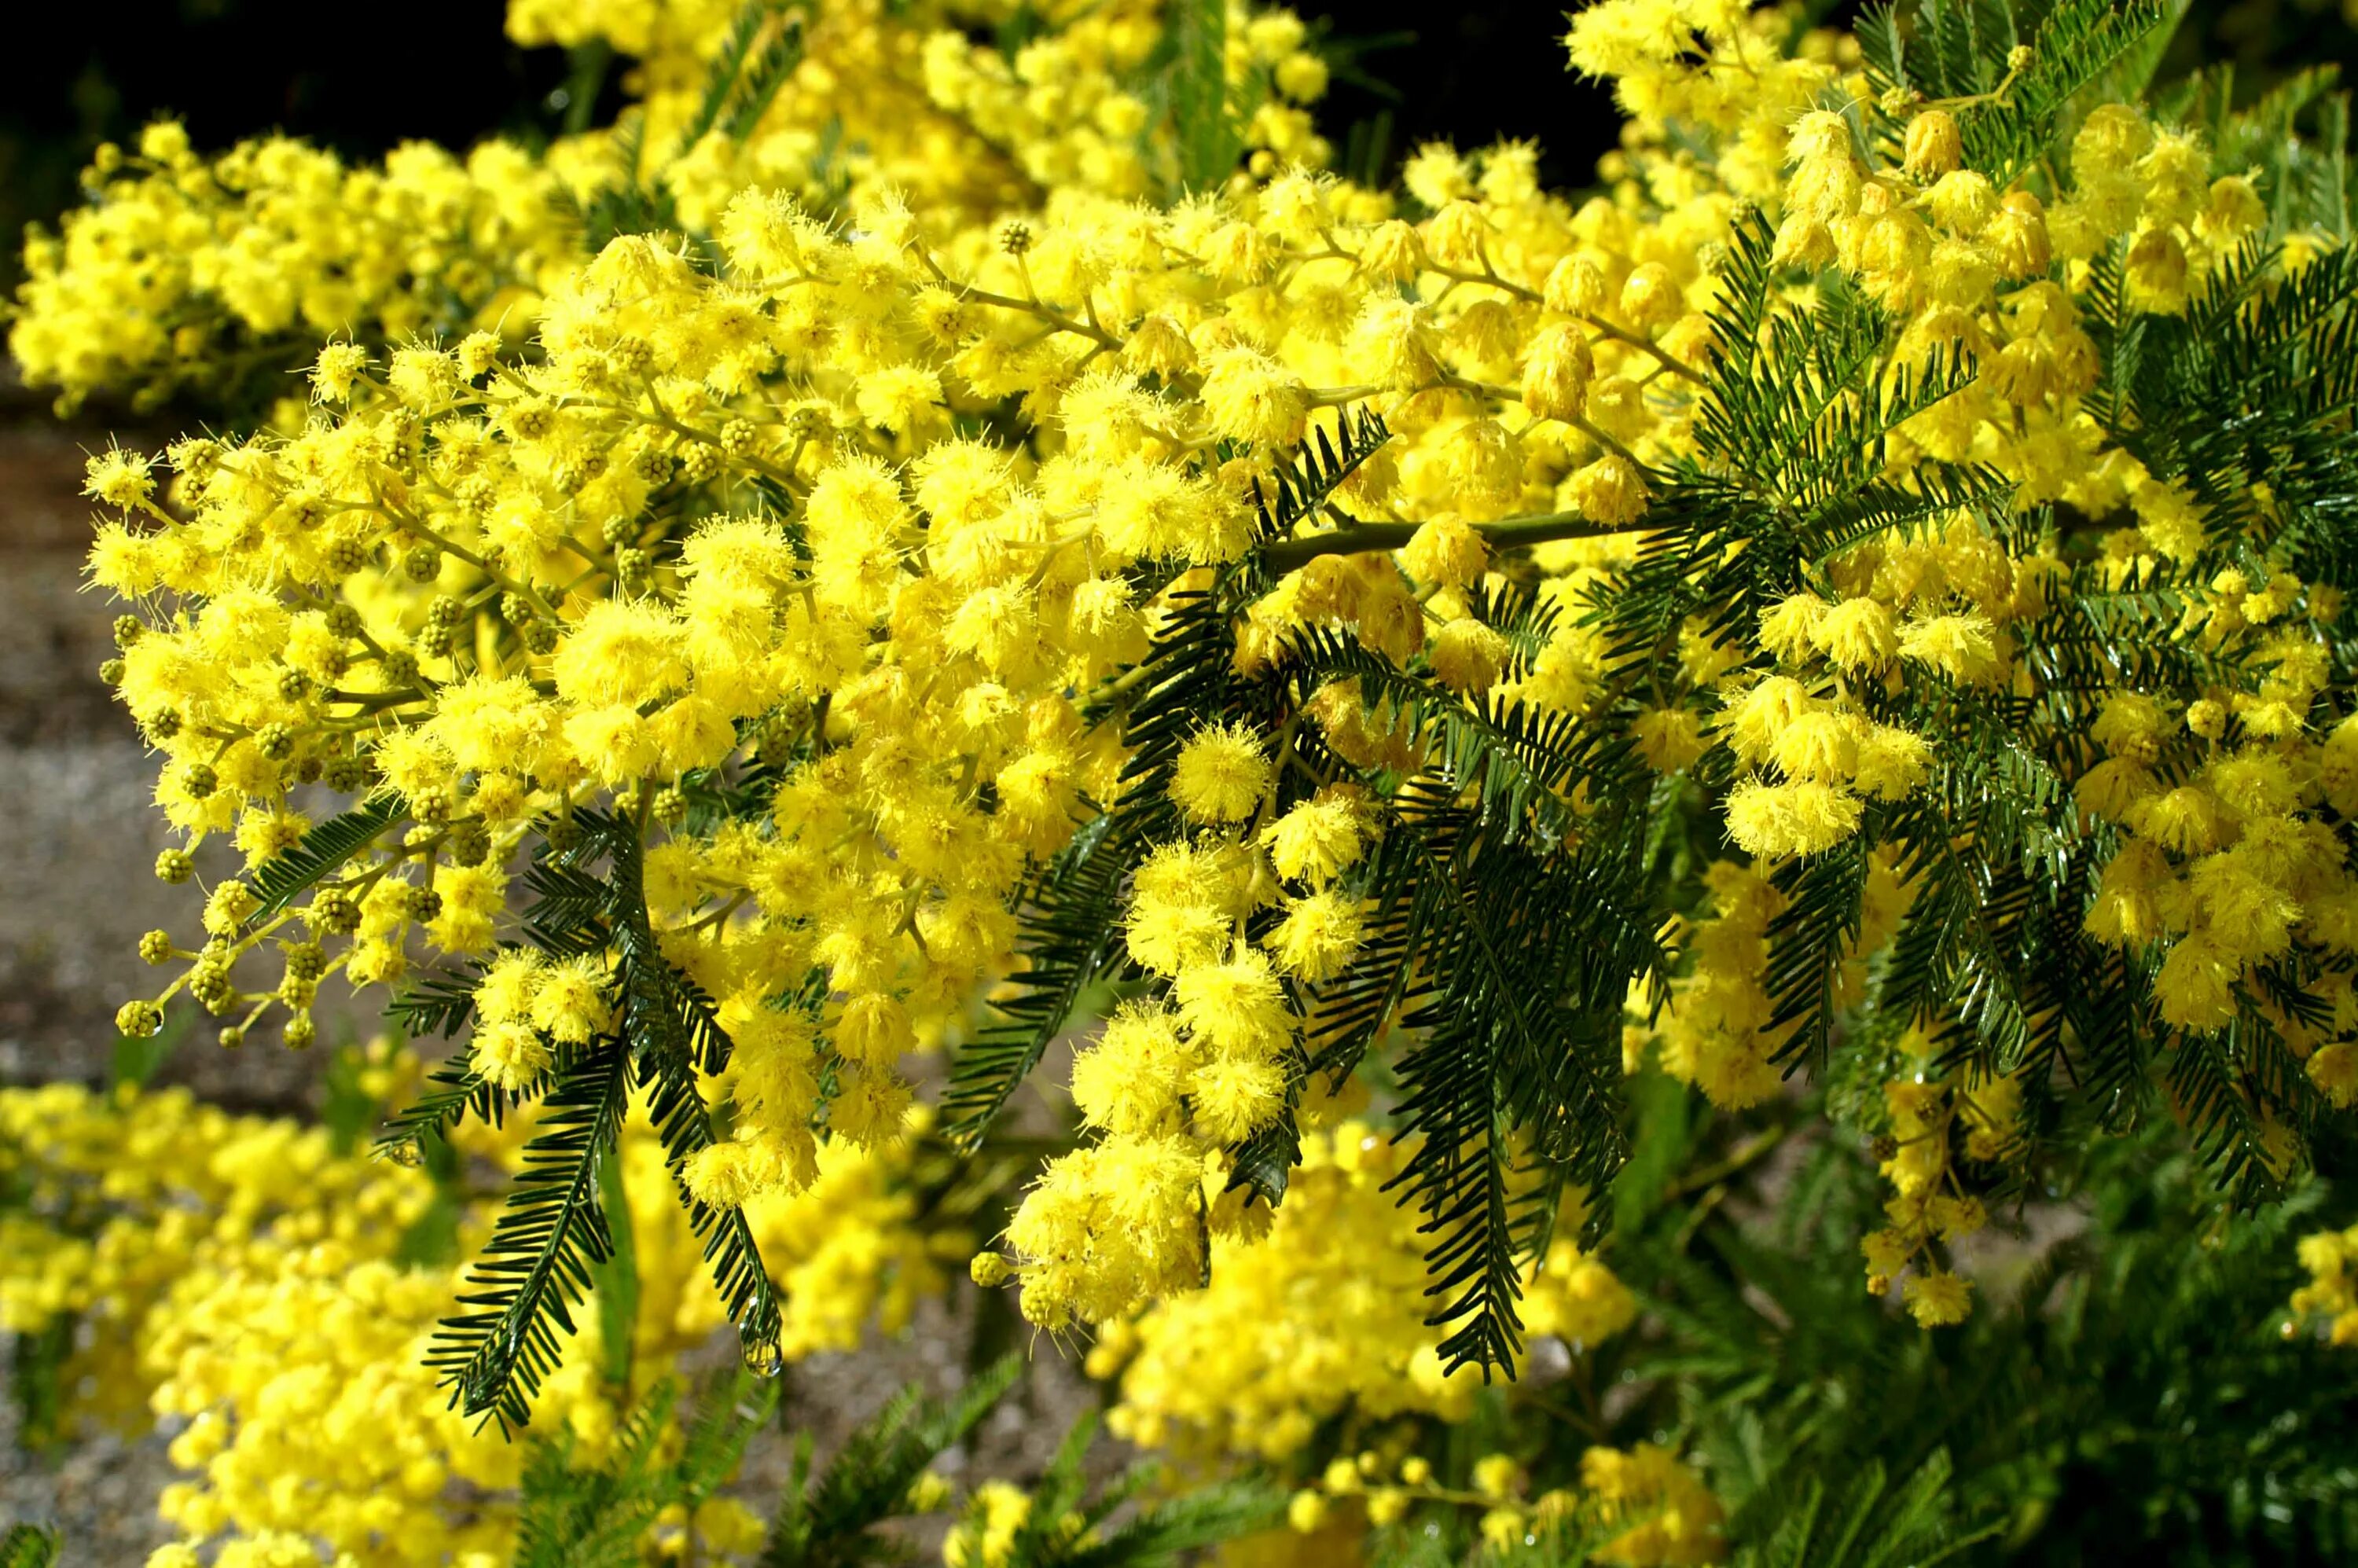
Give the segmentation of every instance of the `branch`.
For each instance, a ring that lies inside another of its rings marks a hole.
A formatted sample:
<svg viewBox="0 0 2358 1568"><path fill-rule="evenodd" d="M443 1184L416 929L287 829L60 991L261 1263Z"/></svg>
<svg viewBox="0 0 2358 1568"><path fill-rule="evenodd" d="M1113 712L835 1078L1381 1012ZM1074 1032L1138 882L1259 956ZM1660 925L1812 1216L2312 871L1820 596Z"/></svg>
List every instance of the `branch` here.
<svg viewBox="0 0 2358 1568"><path fill-rule="evenodd" d="M1324 534L1304 535L1280 541L1265 549L1262 559L1272 573L1280 575L1295 570L1317 557L1335 554L1353 554L1403 548L1422 524L1412 522L1357 524ZM1509 548L1566 539L1610 536L1650 531L1646 524L1610 525L1593 523L1577 513L1564 512L1511 518L1472 525L1495 548Z"/></svg>

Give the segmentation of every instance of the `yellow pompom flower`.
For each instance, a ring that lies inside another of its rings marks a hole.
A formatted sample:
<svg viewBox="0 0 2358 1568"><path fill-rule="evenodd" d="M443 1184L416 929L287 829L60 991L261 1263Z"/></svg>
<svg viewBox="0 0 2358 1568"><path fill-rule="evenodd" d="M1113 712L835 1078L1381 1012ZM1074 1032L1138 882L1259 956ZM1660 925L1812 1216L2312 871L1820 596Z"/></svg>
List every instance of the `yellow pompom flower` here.
<svg viewBox="0 0 2358 1568"><path fill-rule="evenodd" d="M1629 459L1613 452L1578 470L1570 481L1571 498L1583 515L1596 524L1614 528L1628 526L1645 515L1650 503L1643 473Z"/></svg>
<svg viewBox="0 0 2358 1568"><path fill-rule="evenodd" d="M1238 946L1224 962L1192 967L1179 973L1173 986L1179 1020L1200 1047L1217 1054L1265 1060L1278 1054L1291 1036L1295 1022L1269 957L1257 949Z"/></svg>
<svg viewBox="0 0 2358 1568"><path fill-rule="evenodd" d="M477 1030L472 1041L472 1063L486 1080L507 1089L521 1089L537 1081L553 1062L553 1053L547 1043L528 1024L516 1020L486 1023Z"/></svg>
<svg viewBox="0 0 2358 1568"><path fill-rule="evenodd" d="M1899 643L1888 608L1871 598L1846 599L1824 610L1810 631L1814 645L1840 668L1855 673L1880 669L1898 652Z"/></svg>
<svg viewBox="0 0 2358 1568"><path fill-rule="evenodd" d="M1183 744L1174 764L1170 787L1172 797L1191 818L1207 824L1235 823L1250 816L1260 805L1270 784L1271 768L1258 736L1241 723L1206 727Z"/></svg>
<svg viewBox="0 0 2358 1568"><path fill-rule="evenodd" d="M1479 578L1488 558L1488 549L1478 532L1466 523L1443 519L1422 523L1401 552L1401 562L1410 574L1420 581L1457 587Z"/></svg>
<svg viewBox="0 0 2358 1568"><path fill-rule="evenodd" d="M1268 935L1265 944L1287 972L1313 984L1341 973L1359 948L1364 922L1356 902L1333 890L1310 893L1291 903L1283 918Z"/></svg>
<svg viewBox="0 0 2358 1568"><path fill-rule="evenodd" d="M1435 676L1453 690L1464 694L1480 694L1498 685L1511 650L1506 637L1494 628L1469 617L1450 622L1429 640L1426 652Z"/></svg>
<svg viewBox="0 0 2358 1568"><path fill-rule="evenodd" d="M1263 829L1260 838L1279 876L1322 888L1361 857L1367 838L1361 805L1348 795L1329 790L1295 805Z"/></svg>
<svg viewBox="0 0 2358 1568"><path fill-rule="evenodd" d="M1923 1327L1948 1326L1963 1322L1969 1314L1972 1291L1970 1282L1957 1275L1941 1270L1909 1277L1902 1287L1909 1309L1917 1323Z"/></svg>
<svg viewBox="0 0 2358 1568"><path fill-rule="evenodd" d="M1157 1130L1177 1104L1186 1076L1198 1057L1195 1047L1181 1035L1174 1014L1156 1007L1130 1002L1109 1018L1095 1042L1075 1055L1070 1088L1076 1107L1089 1124L1115 1133L1144 1133Z"/></svg>
<svg viewBox="0 0 2358 1568"><path fill-rule="evenodd" d="M1773 784L1756 780L1738 785L1727 799L1726 822L1729 838L1747 853L1768 858L1820 853L1848 838L1857 829L1860 802L1839 787L1822 782L1799 782Z"/></svg>

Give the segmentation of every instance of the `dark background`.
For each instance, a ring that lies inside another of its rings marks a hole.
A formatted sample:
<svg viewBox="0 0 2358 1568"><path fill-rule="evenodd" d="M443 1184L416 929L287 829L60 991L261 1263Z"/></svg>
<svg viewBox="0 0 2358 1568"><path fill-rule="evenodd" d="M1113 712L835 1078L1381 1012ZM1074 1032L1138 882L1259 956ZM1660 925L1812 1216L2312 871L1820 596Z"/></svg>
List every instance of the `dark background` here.
<svg viewBox="0 0 2358 1568"><path fill-rule="evenodd" d="M101 139L125 140L160 113L183 115L198 146L211 150L262 130L283 129L363 158L415 137L460 148L495 131L534 139L557 133L567 120L575 66L560 49L521 49L504 38L501 0L408 0L397 8L317 0L89 0L44 9L45 34L17 34L11 69L0 73L0 282L13 275L15 234L26 221L52 219L74 200L76 175ZM1339 68L1321 123L1346 150L1355 124L1372 133L1386 114L1383 168L1430 137L1475 146L1504 134L1540 140L1551 185L1579 186L1617 131L1608 94L1567 74L1563 49L1563 5L1548 0L1296 0L1305 18L1319 19ZM2180 70L2207 59L2238 62L2238 97L2246 99L2290 69L2358 59L2358 37L2334 0L2197 0L2173 51ZM1846 19L1856 0L1813 0L1834 20ZM600 102L586 106L603 120L619 99L610 76Z"/></svg>

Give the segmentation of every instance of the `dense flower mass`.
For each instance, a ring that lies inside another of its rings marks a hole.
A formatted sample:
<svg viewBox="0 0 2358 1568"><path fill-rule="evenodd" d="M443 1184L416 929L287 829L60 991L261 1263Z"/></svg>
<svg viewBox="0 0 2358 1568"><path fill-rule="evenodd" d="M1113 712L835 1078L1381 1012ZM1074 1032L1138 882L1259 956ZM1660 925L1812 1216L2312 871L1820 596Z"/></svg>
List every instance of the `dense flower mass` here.
<svg viewBox="0 0 2358 1568"><path fill-rule="evenodd" d="M2065 0L2021 43L1809 27L1799 6L1601 0L1571 16L1567 54L1629 117L1590 195L1545 189L1531 144L1416 148L1390 189L1342 178L1309 115L1328 69L1293 12L1226 5L799 4L516 0L519 41L608 45L636 60L625 119L526 153L407 151L367 171L273 140L206 162L168 124L94 168L92 203L31 248L15 351L63 396L231 389L239 363L303 371L308 399L260 400L238 433L93 458L92 580L128 603L106 676L159 754L167 882L225 838L245 864L141 951L168 979L119 1018L138 1037L185 996L245 1040L311 1044L321 985L382 988L411 1031L462 1042L385 1139L396 1152L525 1113L518 1190L430 1355L470 1413L585 1398L558 1322L603 1254L599 1172L626 1169L654 1357L730 1317L756 1361L839 1342L936 1279L884 1176L915 1124L973 1153L1025 1078L1068 1044L1074 1118L971 1272L1053 1334L1091 1334L1138 1439L1289 1462L1335 1424L1453 1418L1531 1334L1586 1352L1636 1318L1606 1238L1631 1081L1657 1069L1722 1112L1774 1121L1794 1072L1818 1074L1891 1190L1856 1243L1868 1287L1929 1329L1964 1323L1975 1292L1954 1250L2059 1143L2165 1111L2242 1198L2280 1193L2358 1091L2358 719L2345 621L2353 263L2340 197L2247 163L2234 136L2102 98L2144 12ZM1627 1562L1703 1562L1719 1550L1717 1506L1669 1449L1596 1447L1580 1506L1525 1501L1505 1469L1475 1488L1497 1545L1578 1514ZM1379 1527L1430 1494L1372 1449L1297 1499L1305 1538L1345 1493ZM996 1563L1035 1522L1018 1493L978 1495L955 1552ZM410 1275L371 1273L387 1357L430 1294ZM299 1295L383 1260L336 1253L235 1283ZM2348 1317L2331 1232L2309 1241L2301 1310ZM189 1529L284 1527L236 1501L190 1503ZM49 1292L81 1291L77 1243L57 1242ZM258 1400L227 1375L165 1401Z"/></svg>
<svg viewBox="0 0 2358 1568"><path fill-rule="evenodd" d="M2294 1314L2323 1317L2331 1342L2338 1346L2358 1344L2358 1238L2348 1232L2321 1231L2304 1238L2299 1246L2299 1260L2310 1277L2309 1282L2295 1292L2290 1303Z"/></svg>
<svg viewBox="0 0 2358 1568"><path fill-rule="evenodd" d="M1121 1399L1109 1418L1114 1431L1141 1444L1210 1454L1238 1451L1284 1460L1309 1444L1321 1423L1345 1413L1372 1425L1408 1411L1463 1421L1482 1381L1471 1368L1444 1369L1422 1295L1423 1252L1412 1218L1385 1188L1404 1164L1403 1152L1362 1123L1347 1120L1305 1140L1302 1168L1264 1235L1215 1240L1207 1288L1173 1297L1130 1323L1118 1323L1100 1336L1088 1359L1092 1372L1119 1377ZM1524 1314L1528 1330L1589 1348L1629 1325L1635 1301L1604 1264L1559 1238L1527 1287Z"/></svg>
<svg viewBox="0 0 2358 1568"><path fill-rule="evenodd" d="M461 157L426 143L406 145L378 168L348 169L332 155L281 136L248 143L208 161L176 122L157 122L127 155L109 146L91 171L92 201L70 215L61 233L29 243L10 349L30 384L55 385L68 406L93 393L129 392L145 406L198 388L219 396L240 394L259 353L361 330L380 341L479 329L520 330L531 318L544 277L572 259L576 240L555 203L562 186L551 169L516 146L490 142Z"/></svg>
<svg viewBox="0 0 2358 1568"><path fill-rule="evenodd" d="M162 1513L188 1541L257 1550L274 1539L297 1547L308 1563L316 1540L344 1562L390 1565L503 1561L514 1549L523 1445L450 1408L424 1359L461 1275L433 1239L449 1224L471 1246L485 1228L480 1202L448 1216L423 1172L338 1152L327 1130L225 1113L175 1092L104 1094L54 1085L0 1093L0 1167L16 1195L1 1213L0 1324L21 1336L89 1325L58 1377L75 1394L59 1419L138 1432L158 1419L172 1430L171 1461L188 1475L162 1495ZM858 1346L869 1326L904 1327L915 1302L946 1283L907 1186L905 1160L830 1148L805 1193L752 1205L747 1212L787 1303L780 1349L789 1360ZM668 1185L661 1145L643 1124L626 1131L620 1159L638 1271L624 1344L608 1346L594 1302L543 1392L542 1429L569 1433L584 1463L604 1453L633 1400L727 1319ZM519 1132L470 1140L475 1159L512 1164ZM698 1523L713 1551L744 1532L717 1514Z"/></svg>
<svg viewBox="0 0 2358 1568"><path fill-rule="evenodd" d="M809 1181L819 1137L888 1138L910 1099L900 1058L967 1033L976 996L1022 963L1018 891L1138 779L1128 682L1182 601L1262 548L1275 571L1238 627L1237 668L1282 667L1303 635L1351 637L1374 664L1320 687L1282 733L1203 716L1164 786L1177 813L1140 868L1120 916L1129 960L1156 983L1076 1063L1075 1098L1104 1140L1054 1171L1009 1235L1038 1322L1108 1321L1183 1284L1199 1270L1195 1170L1289 1117L1306 1014L1367 942L1366 863L1411 779L1451 777L1440 706L1618 727L1655 773L1715 780L1730 862L1658 1022L1666 1065L1729 1107L1759 1100L1796 1017L1761 985L1795 860L1844 855L1880 822L1840 990L1852 999L1927 878L1903 827L1957 762L1893 695L1923 685L2089 716L2086 739L2039 762L2115 846L2084 922L2090 940L2160 958L2151 992L2165 1024L2199 1034L2255 1010L2331 1098L2347 1099L2340 1016L2277 1007L2252 977L2302 954L2347 993L2341 748L2324 697L2340 594L2266 553L2268 485L2223 503L2149 468L2100 417L2091 287L2177 314L2266 221L2247 178L2212 174L2200 137L2108 105L2071 134L2066 184L2034 194L2027 163L1967 167L1953 111L1885 92L1867 136L1828 103L1861 81L1855 44L1817 33L1786 54L1781 16L1714 9L1664 33L1654 0L1606 0L1574 20L1574 65L1614 81L1634 121L1606 194L1575 203L1538 188L1531 147L1422 148L1391 194L1319 172L1320 147L1265 99L1254 175L1152 206L1152 170L1112 155L1150 13L1107 7L1001 63L957 37L853 5L812 17L774 107L736 136L679 124L719 14L517 10L521 38L607 38L646 57L644 122L676 220L708 242L627 232L567 265L523 217L547 175L503 152L351 177L279 144L208 171L167 128L36 269L18 351L69 391L132 378L164 351L143 338L75 368L49 347L96 341L81 314L121 296L110 236L203 217L268 276L190 251L185 277L125 318L142 333L216 300L254 335L372 320L316 354L310 412L254 439L182 441L159 476L127 453L95 460L95 581L134 601L115 678L164 764L158 805L190 839L229 835L260 869L314 827L291 791L311 781L377 804L379 829L304 902L243 880L210 891L200 946L154 937L152 955L239 1037L276 1013L301 1044L319 983L401 984L425 951L477 967L471 1071L507 1092L530 1092L613 1018L603 962L506 947L517 847L611 801L646 825L645 906L665 958L712 997L736 1054L710 1087L734 1130L683 1165L689 1191L721 1208ZM1723 446L1730 248L1758 211L1773 216L1771 266L1864 295L1885 322L1877 443L1893 514L1748 618L1691 612L1642 656L1607 632L1657 500ZM431 198L459 230L448 265L493 252L531 297L496 324L497 268L469 273L472 319L422 311L417 254L378 267L269 247L228 194L351 246L375 232L335 220L355 203ZM2035 642L2056 618L2166 579L2175 609L2158 633L2209 672L2200 694L2063 684ZM1331 489L1354 517L1267 546L1257 530L1303 442L1349 437L1362 408L1390 438ZM1226 74L1315 86L1289 18L1237 15ZM793 159L822 112L874 132L828 206ZM1944 1170L1952 1117L1893 1105L1911 1170ZM2057 508L2111 523L2091 564L2038 523ZM1510 578L1552 616L1519 631L1496 608ZM1955 1233L1971 1204L1934 1222L1901 1216L1895 1237ZM973 138L1022 150L1009 167L952 156ZM310 266L382 283L320 296ZM2234 535L2241 564L2197 571ZM1405 707L1377 683L1428 682Z"/></svg>

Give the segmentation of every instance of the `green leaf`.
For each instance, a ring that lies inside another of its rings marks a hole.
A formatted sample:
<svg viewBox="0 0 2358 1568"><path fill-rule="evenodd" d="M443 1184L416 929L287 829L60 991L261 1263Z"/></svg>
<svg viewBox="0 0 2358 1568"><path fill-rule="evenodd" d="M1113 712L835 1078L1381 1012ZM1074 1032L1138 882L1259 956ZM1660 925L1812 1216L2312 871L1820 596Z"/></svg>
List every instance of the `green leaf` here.
<svg viewBox="0 0 2358 1568"><path fill-rule="evenodd" d="M9 1391L18 1417L18 1441L29 1451L45 1452L61 1444L69 1435L68 1425L71 1391L64 1378L65 1367L73 1353L78 1320L74 1312L59 1311L44 1319L38 1327L15 1333L10 1349Z"/></svg>
<svg viewBox="0 0 2358 1568"><path fill-rule="evenodd" d="M252 920L264 920L284 909L294 898L338 870L407 815L406 804L398 795L388 792L376 795L353 809L311 827L296 845L277 854L259 867L247 884L258 903Z"/></svg>
<svg viewBox="0 0 2358 1568"><path fill-rule="evenodd" d="M1894 1487L1882 1460L1871 1460L1831 1496L1825 1478L1813 1475L1800 1478L1792 1490L1763 1495L1776 1505L1765 1541L1748 1543L1735 1558L1739 1568L1929 1568L1954 1558L2005 1528L2001 1519L1974 1530L1963 1530L1954 1522L1953 1465L1946 1449L1937 1449Z"/></svg>
<svg viewBox="0 0 2358 1568"><path fill-rule="evenodd" d="M744 70L723 128L731 139L741 144L751 135L783 85L798 67L804 56L805 28L802 17L784 18L777 32Z"/></svg>
<svg viewBox="0 0 2358 1568"><path fill-rule="evenodd" d="M691 148L715 128L723 128L734 138L741 141L801 55L801 18L786 18L757 52L756 46L781 8L776 0L744 0L707 69L696 115L683 134L679 146ZM745 108L755 96L759 99L749 116Z"/></svg>
<svg viewBox="0 0 2358 1568"><path fill-rule="evenodd" d="M701 1241L722 1302L748 1347L774 1346L782 1315L749 1224L740 1207L716 1209L697 1198L686 1184L685 1164L714 1141L710 1116L698 1085L698 1075L720 1073L733 1050L708 996L664 956L649 920L644 885L644 852L636 826L608 814L584 813L585 838L576 856L604 854L608 863L605 919L616 953L615 986L621 996L622 1028L691 1228Z"/></svg>
<svg viewBox="0 0 2358 1568"><path fill-rule="evenodd" d="M559 1360L558 1331L573 1332L572 1311L590 1286L592 1267L612 1257L612 1238L599 1202L600 1165L613 1155L628 1104L630 1054L621 1035L603 1035L557 1067L539 1133L525 1146L522 1170L482 1256L471 1271L458 1304L475 1309L442 1321L426 1359L452 1391L452 1404L470 1415L492 1414L505 1431L528 1423L530 1400Z"/></svg>
<svg viewBox="0 0 2358 1568"><path fill-rule="evenodd" d="M0 1533L0 1568L50 1568L58 1560L62 1539L58 1531L27 1522L19 1522L8 1527L5 1533Z"/></svg>
<svg viewBox="0 0 2358 1568"><path fill-rule="evenodd" d="M445 1268L459 1260L465 1205L463 1173L458 1152L440 1135L428 1132L411 1147L421 1151L423 1168L435 1183L434 1197L403 1234L395 1250L395 1260L411 1267Z"/></svg>
<svg viewBox="0 0 2358 1568"><path fill-rule="evenodd" d="M1201 191L1217 189L1234 170L1243 141L1229 103L1226 66L1227 0L1172 0L1168 23L1174 51L1170 92L1181 181L1185 189Z"/></svg>
<svg viewBox="0 0 2358 1568"><path fill-rule="evenodd" d="M1282 541L1304 520L1314 520L1354 472L1390 438L1390 431L1373 409L1362 406L1355 416L1347 410L1338 416L1332 438L1323 427L1311 428L1293 461L1278 469L1267 489L1256 474L1252 491L1262 538Z"/></svg>
<svg viewBox="0 0 2358 1568"><path fill-rule="evenodd" d="M633 1357L633 1341L641 1292L633 1227L621 1159L614 1157L600 1163L600 1207L607 1219L611 1246L609 1257L592 1267L592 1284L599 1308L601 1358L605 1380L614 1387L627 1389L631 1382Z"/></svg>
<svg viewBox="0 0 2358 1568"><path fill-rule="evenodd" d="M1147 1568L1181 1560L1184 1554L1203 1552L1275 1523L1283 1511L1286 1495L1261 1480L1233 1480L1193 1487L1174 1498L1149 1505L1124 1525L1054 1558L1059 1568Z"/></svg>

